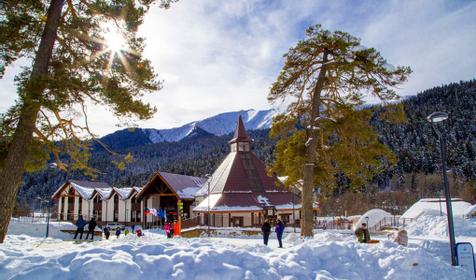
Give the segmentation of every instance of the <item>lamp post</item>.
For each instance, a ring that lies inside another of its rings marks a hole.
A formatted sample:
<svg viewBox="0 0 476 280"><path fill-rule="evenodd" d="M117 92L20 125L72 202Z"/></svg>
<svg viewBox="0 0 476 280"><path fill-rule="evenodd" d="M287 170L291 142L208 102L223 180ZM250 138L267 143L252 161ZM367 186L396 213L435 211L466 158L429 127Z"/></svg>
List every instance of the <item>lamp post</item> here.
<svg viewBox="0 0 476 280"><path fill-rule="evenodd" d="M205 176L207 179L207 234L209 238L210 236L210 184L212 179L212 175L210 174L206 174Z"/></svg>
<svg viewBox="0 0 476 280"><path fill-rule="evenodd" d="M444 184L444 189L446 201L447 214L449 234L451 255L451 264L456 267L457 264L455 243L454 228L452 210L451 199L446 168L447 170L446 161L446 134L444 130L440 131L436 128L436 123L444 121L448 118L448 114L444 112L434 112L428 116L427 119L432 125L432 129L437 136L439 140L440 146L440 153L442 165L442 172Z"/></svg>
<svg viewBox="0 0 476 280"><path fill-rule="evenodd" d="M40 211L42 207L42 203L46 203L47 207L46 227L46 231L45 236L47 239L49 235L49 229L50 213L50 209L51 205L50 204L51 202L49 200L45 199L41 199L41 197L37 197L40 203Z"/></svg>
<svg viewBox="0 0 476 280"><path fill-rule="evenodd" d="M293 204L293 210L292 214L293 220L293 229L294 233L296 233L296 229L295 212L295 204L296 188L294 184L293 189L293 193L292 191L293 198L292 196L293 200L292 198Z"/></svg>

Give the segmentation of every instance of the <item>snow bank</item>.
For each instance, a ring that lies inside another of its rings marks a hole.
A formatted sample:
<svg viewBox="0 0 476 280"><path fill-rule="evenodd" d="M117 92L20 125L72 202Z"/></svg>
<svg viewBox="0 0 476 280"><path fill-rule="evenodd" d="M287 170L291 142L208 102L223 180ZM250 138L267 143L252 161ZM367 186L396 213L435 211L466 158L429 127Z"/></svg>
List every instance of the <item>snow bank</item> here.
<svg viewBox="0 0 476 280"><path fill-rule="evenodd" d="M438 237L436 238L447 238L448 234L448 228L447 219L446 215L442 216L428 215L424 214L419 217L413 222L408 225L407 230L409 236ZM454 219L455 235L460 236L476 237L476 225L474 220L466 219Z"/></svg>
<svg viewBox="0 0 476 280"><path fill-rule="evenodd" d="M0 249L0 279L60 279L112 279L348 279L429 279L437 275L441 279L463 279L462 272L456 268L452 268L446 258L438 255L441 250L434 248L433 244L426 244L426 249L419 247L402 247L388 241L373 245L355 243L353 236L328 232L318 233L314 239L304 241L296 234L290 234L285 237L285 249L278 249L273 235L269 247L262 246L260 239L232 239L228 238L164 239L162 236L146 232L146 236L142 238L132 236L104 241L77 244L51 239L41 242L41 239L9 235Z"/></svg>
<svg viewBox="0 0 476 280"><path fill-rule="evenodd" d="M367 223L368 228L372 227L376 225L385 218L388 217L393 217L393 215L381 209L371 209L362 215L358 220L353 226L354 230L359 227L363 223Z"/></svg>
<svg viewBox="0 0 476 280"><path fill-rule="evenodd" d="M445 199L433 198L427 198L425 199L421 199L409 208L401 217L407 219L414 219L418 217L423 214L429 215L440 216L440 211L444 214L446 214L446 208ZM471 204L461 200L457 198L452 198L452 208L454 217L462 217L466 215L468 211L472 208Z"/></svg>

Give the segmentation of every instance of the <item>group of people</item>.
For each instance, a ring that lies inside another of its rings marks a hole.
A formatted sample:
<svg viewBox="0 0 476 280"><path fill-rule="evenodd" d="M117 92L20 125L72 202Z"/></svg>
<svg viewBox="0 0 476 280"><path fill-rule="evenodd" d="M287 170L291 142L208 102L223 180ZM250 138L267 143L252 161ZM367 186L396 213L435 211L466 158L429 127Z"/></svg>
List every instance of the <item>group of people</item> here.
<svg viewBox="0 0 476 280"><path fill-rule="evenodd" d="M172 223L173 222L166 222L164 226L164 230L166 234L167 238L173 238L174 234L178 232L179 231L177 227L178 227L178 223L177 225L176 222Z"/></svg>
<svg viewBox="0 0 476 280"><path fill-rule="evenodd" d="M280 220L278 218L275 229L279 245L279 248L283 248L282 243L282 238L284 231L285 227L284 223ZM268 244L269 237L271 232L271 225L270 223L267 219L263 224L261 228L263 234L263 238L264 244L266 247Z"/></svg>
<svg viewBox="0 0 476 280"><path fill-rule="evenodd" d="M94 217L89 221L89 223L85 221L81 214L75 224L77 228L74 235L73 239L75 239L79 236L79 240L81 240L83 236L85 226L88 225L88 230L86 235L85 240L88 240L90 234L92 241L94 237L94 231L97 225L97 223ZM123 231L126 236L130 233L135 233L139 237L144 235L141 228L137 228L133 225L130 232L128 227L123 230L121 228L117 228L115 232L116 237L119 238L119 237ZM111 228L107 225L103 227L103 233L107 241L111 234Z"/></svg>
<svg viewBox="0 0 476 280"><path fill-rule="evenodd" d="M81 214L75 224L77 228L73 239L76 239L79 233L79 238L81 241L84 232L84 228L87 224L88 226L88 231L85 239L86 241L89 237L90 234L91 236L91 240L93 240L94 234L94 229L96 228L97 224L97 223L94 217L89 221L89 223L84 220L82 216Z"/></svg>

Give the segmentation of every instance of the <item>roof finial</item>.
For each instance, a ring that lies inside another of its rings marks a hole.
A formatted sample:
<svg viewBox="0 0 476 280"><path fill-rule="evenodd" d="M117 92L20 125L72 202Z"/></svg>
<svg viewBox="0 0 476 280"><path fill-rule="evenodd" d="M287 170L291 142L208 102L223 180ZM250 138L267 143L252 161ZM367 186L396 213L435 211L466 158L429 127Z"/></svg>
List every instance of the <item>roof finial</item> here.
<svg viewBox="0 0 476 280"><path fill-rule="evenodd" d="M243 121L241 115L239 115L239 116L233 139L229 142L231 143L238 142L251 142L251 140L248 136L245 129Z"/></svg>

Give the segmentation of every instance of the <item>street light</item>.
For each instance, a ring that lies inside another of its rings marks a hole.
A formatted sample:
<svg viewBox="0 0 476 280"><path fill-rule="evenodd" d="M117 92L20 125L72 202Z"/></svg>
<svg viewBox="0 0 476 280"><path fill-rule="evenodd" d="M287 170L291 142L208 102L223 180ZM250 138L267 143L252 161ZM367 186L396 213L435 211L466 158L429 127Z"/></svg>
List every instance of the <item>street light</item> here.
<svg viewBox="0 0 476 280"><path fill-rule="evenodd" d="M47 207L46 227L46 232L45 237L48 238L49 234L49 229L50 213L50 209L51 205L50 204L51 202L49 200L45 199L41 199L41 197L37 197L40 203L40 210L42 206L42 203L46 203Z"/></svg>
<svg viewBox="0 0 476 280"><path fill-rule="evenodd" d="M293 229L294 233L296 233L296 229L295 212L295 202L296 190L296 186L294 185L293 184L292 200L293 206L292 204L293 208L292 212L293 222Z"/></svg>
<svg viewBox="0 0 476 280"><path fill-rule="evenodd" d="M448 118L448 114L444 112L434 112L427 117L427 120L432 124L432 128L434 132L437 136L439 140L440 144L440 153L442 165L442 171L444 184L444 188L446 201L447 214L449 234L451 255L451 263L454 267L457 265L454 230L453 218L452 211L451 198L448 181L446 170L447 169L446 162L446 133L442 127L442 131L439 131L436 126L436 123L444 121Z"/></svg>
<svg viewBox="0 0 476 280"><path fill-rule="evenodd" d="M210 184L212 179L212 175L210 174L206 174L205 176L207 179L207 217L207 234L209 238L210 236Z"/></svg>

